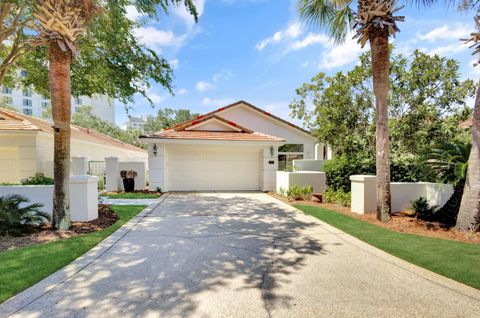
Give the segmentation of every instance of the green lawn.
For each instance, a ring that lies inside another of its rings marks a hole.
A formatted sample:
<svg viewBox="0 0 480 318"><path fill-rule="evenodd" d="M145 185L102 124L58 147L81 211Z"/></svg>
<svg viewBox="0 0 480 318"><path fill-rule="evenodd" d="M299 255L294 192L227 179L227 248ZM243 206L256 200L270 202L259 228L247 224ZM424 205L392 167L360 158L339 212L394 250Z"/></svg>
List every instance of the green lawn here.
<svg viewBox="0 0 480 318"><path fill-rule="evenodd" d="M480 245L464 243L449 240L426 237L417 235L394 232L378 226L329 210L317 207L299 205L295 205L295 207L367 243L409 262L417 265L475 288L480 289Z"/></svg>
<svg viewBox="0 0 480 318"><path fill-rule="evenodd" d="M102 197L106 197L110 199L153 199L158 198L162 195L158 193L139 193L132 192L128 193L113 193L102 195L100 196Z"/></svg>
<svg viewBox="0 0 480 318"><path fill-rule="evenodd" d="M10 251L5 251L0 253L0 304L4 301L23 290L29 287L68 264L85 253L115 231L133 217L143 210L146 206L112 206L112 208L120 217L118 221L113 225L103 230L84 235L58 241L21 248Z"/></svg>

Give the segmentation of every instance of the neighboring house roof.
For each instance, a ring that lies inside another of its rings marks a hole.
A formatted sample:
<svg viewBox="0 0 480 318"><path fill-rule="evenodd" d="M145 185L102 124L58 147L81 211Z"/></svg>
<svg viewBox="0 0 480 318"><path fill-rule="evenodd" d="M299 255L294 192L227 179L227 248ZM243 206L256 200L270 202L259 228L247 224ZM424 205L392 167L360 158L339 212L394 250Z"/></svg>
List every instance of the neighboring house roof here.
<svg viewBox="0 0 480 318"><path fill-rule="evenodd" d="M191 140L213 140L236 141L254 141L281 142L285 141L284 139L266 134L254 132L235 123L224 119L218 116L211 114L176 126L173 128L165 129L161 131L142 136L140 138L170 139ZM202 123L206 123L210 121L219 121L225 125L230 130L202 130L194 127L200 127Z"/></svg>
<svg viewBox="0 0 480 318"><path fill-rule="evenodd" d="M300 127L281 118L274 115L255 106L245 101L241 100L226 106L220 108L203 115L199 116L195 119L194 119L190 121L195 121L200 119L204 117L207 117L212 115L217 114L226 110L232 108L236 106L243 105L248 107L266 116L278 121L311 136L310 132ZM189 122L186 122L179 125L183 125Z"/></svg>
<svg viewBox="0 0 480 318"><path fill-rule="evenodd" d="M0 109L0 131L40 131L54 134L53 131L52 122L42 119L18 113L10 110ZM125 149L135 151L146 152L146 150L118 140L109 136L105 135L94 130L73 125L71 125L71 138L77 140L81 140Z"/></svg>

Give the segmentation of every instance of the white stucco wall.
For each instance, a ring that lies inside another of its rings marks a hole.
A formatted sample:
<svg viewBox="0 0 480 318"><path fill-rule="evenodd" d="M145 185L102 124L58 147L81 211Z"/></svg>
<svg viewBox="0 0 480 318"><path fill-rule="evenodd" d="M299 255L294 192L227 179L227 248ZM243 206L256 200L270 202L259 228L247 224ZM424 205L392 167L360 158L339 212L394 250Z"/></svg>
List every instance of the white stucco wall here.
<svg viewBox="0 0 480 318"><path fill-rule="evenodd" d="M5 182L18 183L21 179L33 176L37 170L37 161L36 157L38 152L36 146L36 132L30 132L12 133L6 132L0 132L0 182Z"/></svg>
<svg viewBox="0 0 480 318"><path fill-rule="evenodd" d="M41 209L43 211L51 214L53 209L53 197L54 185L30 185L26 186L22 185L16 186L0 186L0 196L15 194L21 195L27 197L31 202L21 205L24 206L34 203L40 203L44 205Z"/></svg>
<svg viewBox="0 0 480 318"><path fill-rule="evenodd" d="M322 170L325 160L305 159L301 159L297 160L293 160L293 170L296 171L322 171Z"/></svg>
<svg viewBox="0 0 480 318"><path fill-rule="evenodd" d="M286 140L286 144L304 144L304 159L314 159L315 155L315 144L317 141L315 137L313 137L275 119L267 116L247 106L240 105L217 113L217 115L254 131L263 133L283 138Z"/></svg>
<svg viewBox="0 0 480 318"><path fill-rule="evenodd" d="M421 182L391 182L391 196L392 212L401 212L411 207L411 202L421 197L425 197L431 206L436 205L440 208L446 203L453 193L453 187L448 184ZM374 213L376 210L376 177L369 175L356 175L350 176L351 184L351 211L359 214Z"/></svg>
<svg viewBox="0 0 480 318"><path fill-rule="evenodd" d="M300 171L292 172L276 171L276 189L278 193L283 189L285 190L292 186L296 185L301 187L309 185L313 187L313 193L323 193L326 188L326 178L325 173L321 172L313 171Z"/></svg>

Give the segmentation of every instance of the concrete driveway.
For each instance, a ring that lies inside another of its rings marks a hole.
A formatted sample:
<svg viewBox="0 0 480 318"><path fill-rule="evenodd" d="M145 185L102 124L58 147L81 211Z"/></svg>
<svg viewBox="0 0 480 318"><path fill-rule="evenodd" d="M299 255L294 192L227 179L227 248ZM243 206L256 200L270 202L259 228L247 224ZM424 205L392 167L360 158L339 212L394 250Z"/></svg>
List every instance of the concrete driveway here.
<svg viewBox="0 0 480 318"><path fill-rule="evenodd" d="M477 317L480 310L480 292L407 263L369 246L336 229L298 211L262 193L196 193L196 194L168 194L158 206L142 214L82 258L28 290L0 306L0 316L4 317L14 312L14 317L334 317L401 317L405 316L438 317Z"/></svg>

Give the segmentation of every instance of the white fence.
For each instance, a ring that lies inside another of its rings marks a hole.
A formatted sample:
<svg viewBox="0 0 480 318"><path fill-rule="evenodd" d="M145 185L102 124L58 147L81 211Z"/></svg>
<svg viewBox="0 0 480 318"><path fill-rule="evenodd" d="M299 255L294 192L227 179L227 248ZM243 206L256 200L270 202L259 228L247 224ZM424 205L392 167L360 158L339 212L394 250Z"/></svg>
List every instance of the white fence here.
<svg viewBox="0 0 480 318"><path fill-rule="evenodd" d="M98 218L98 193L97 189L98 177L94 176L72 176L70 179L70 201L71 221L89 221ZM21 195L29 199L31 201L23 205L23 206L35 203L39 203L43 204L41 210L52 215L53 207L53 199L54 185L15 185L13 186L0 186L0 196L16 194Z"/></svg>
<svg viewBox="0 0 480 318"><path fill-rule="evenodd" d="M411 202L421 197L425 197L430 205L436 205L440 207L446 203L453 193L453 187L448 184L421 182L392 182L391 185L392 212L399 212L403 211L411 206ZM376 177L369 175L355 175L350 176L351 184L351 211L359 214L374 213L376 210Z"/></svg>
<svg viewBox="0 0 480 318"><path fill-rule="evenodd" d="M296 185L302 187L308 185L312 186L314 193L323 193L326 188L326 180L325 173L321 172L313 171L299 171L291 172L277 171L276 184L277 192L280 192L281 189L287 189L292 186Z"/></svg>

